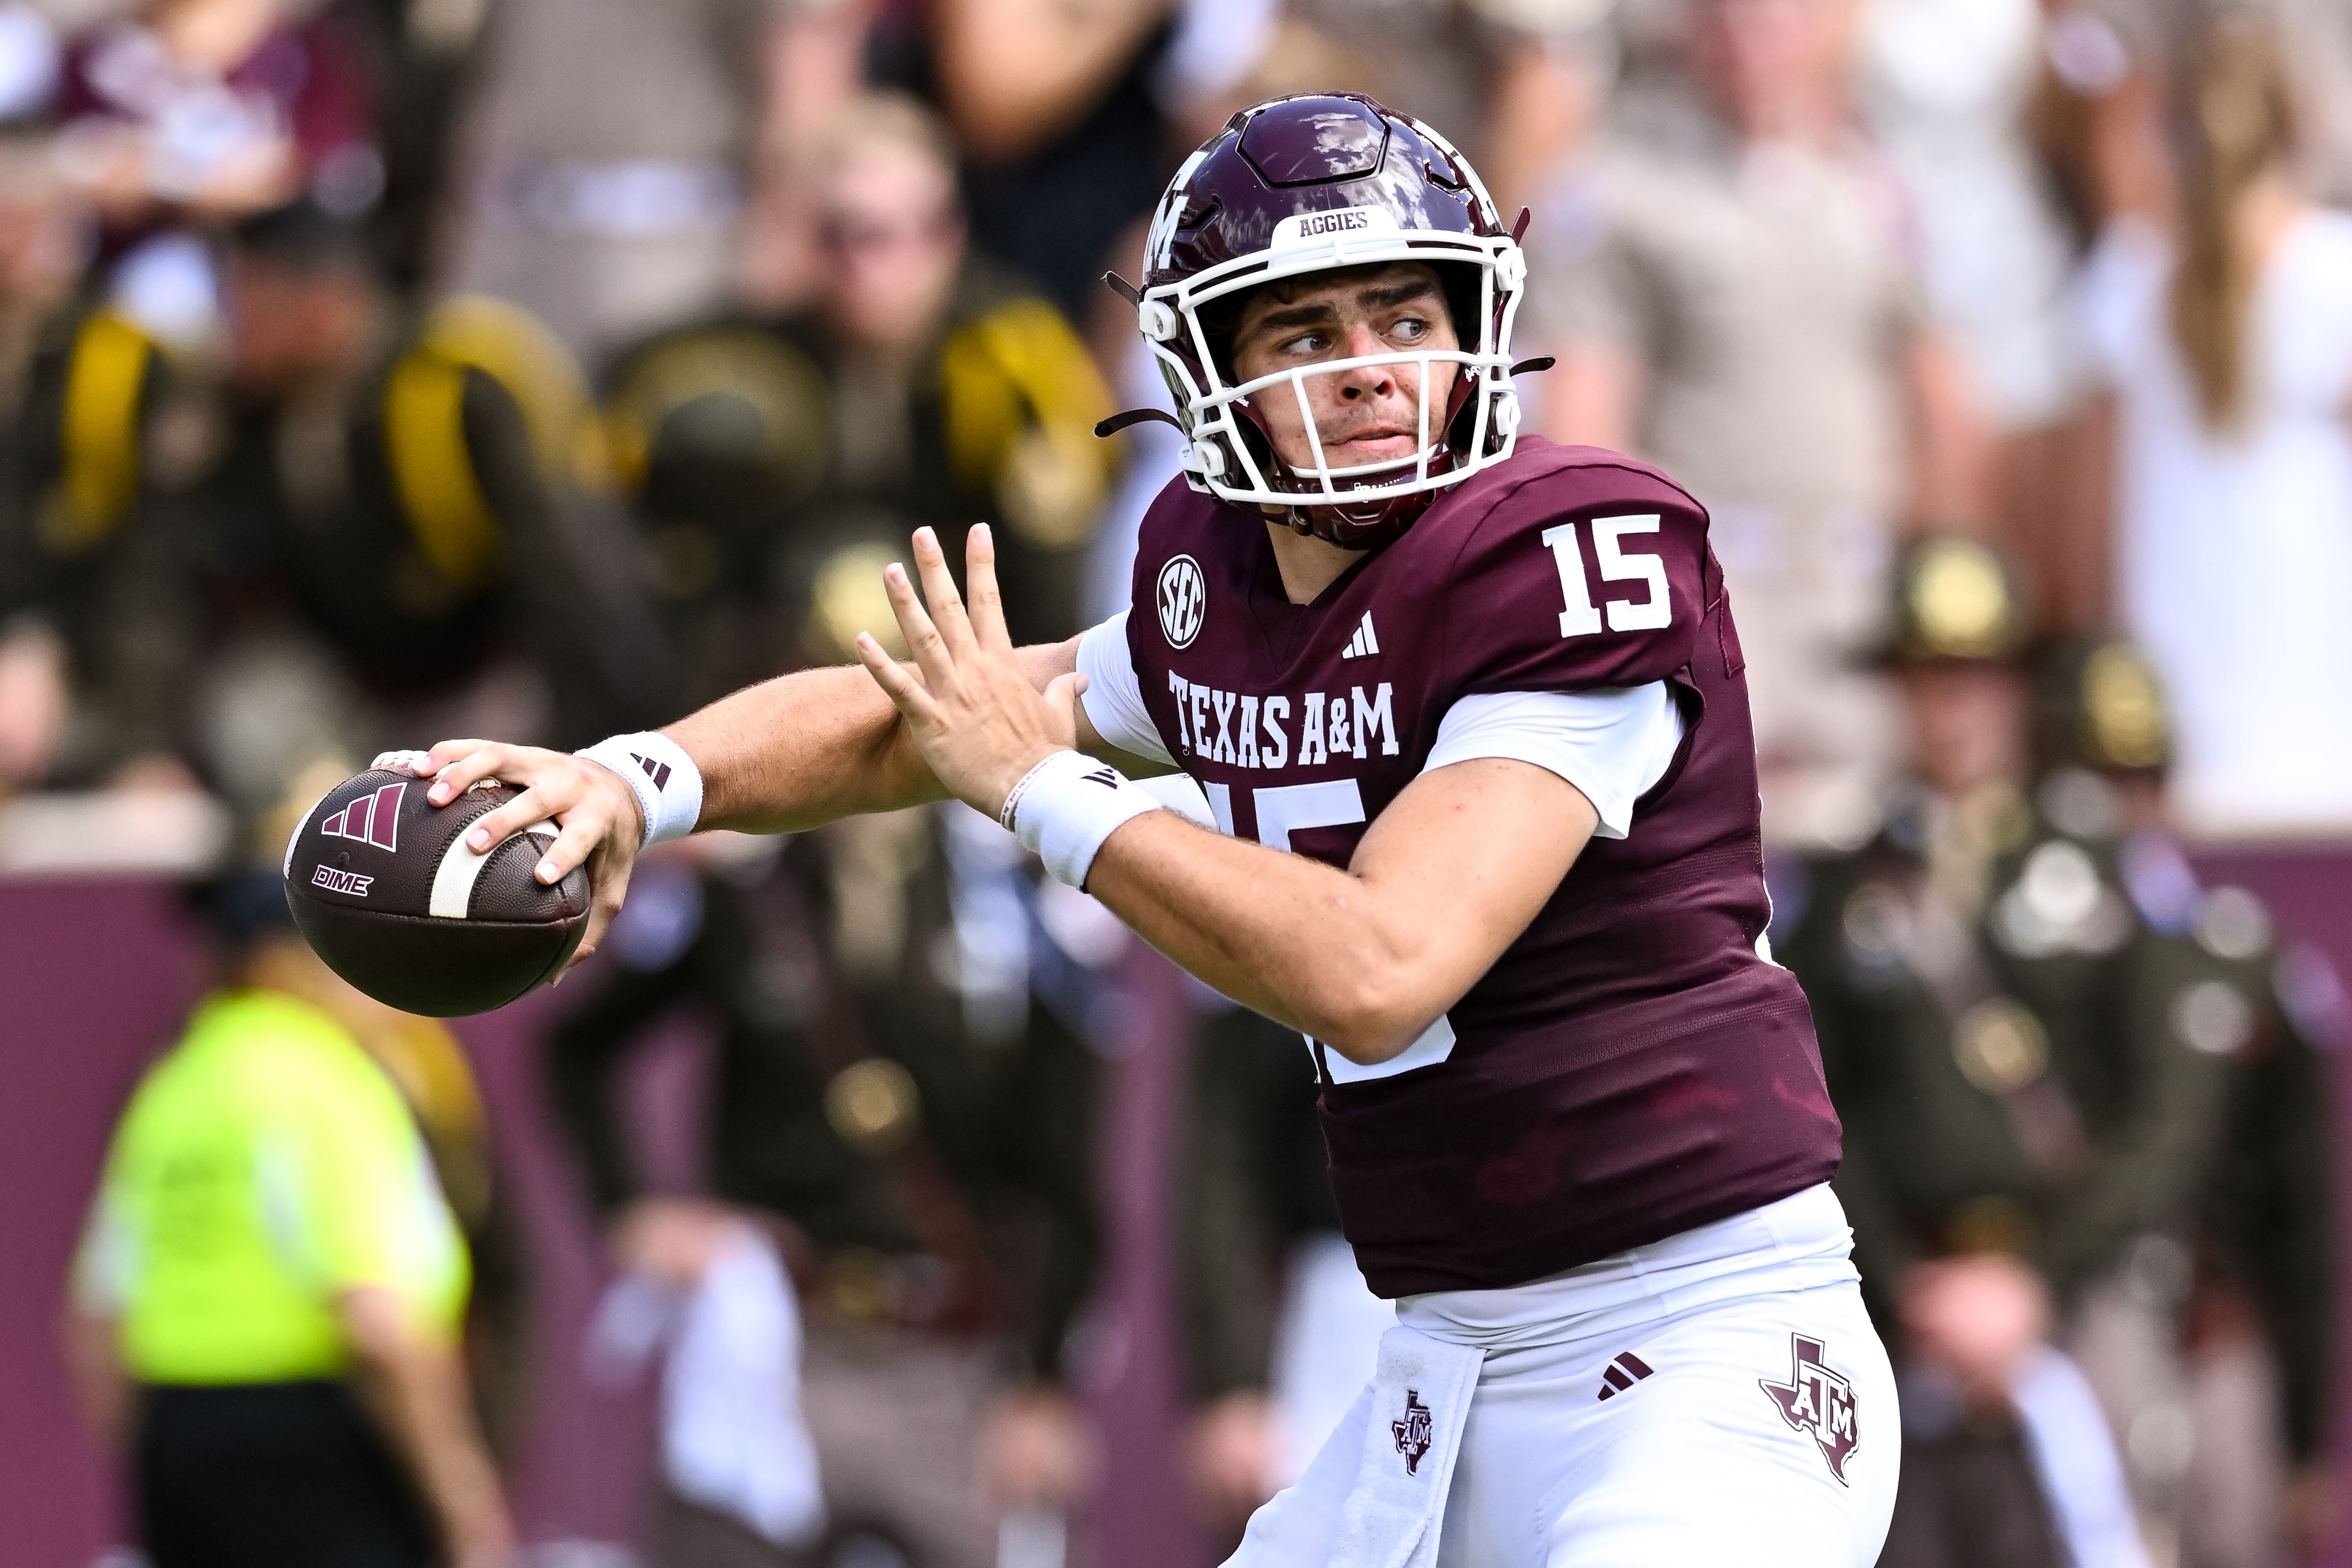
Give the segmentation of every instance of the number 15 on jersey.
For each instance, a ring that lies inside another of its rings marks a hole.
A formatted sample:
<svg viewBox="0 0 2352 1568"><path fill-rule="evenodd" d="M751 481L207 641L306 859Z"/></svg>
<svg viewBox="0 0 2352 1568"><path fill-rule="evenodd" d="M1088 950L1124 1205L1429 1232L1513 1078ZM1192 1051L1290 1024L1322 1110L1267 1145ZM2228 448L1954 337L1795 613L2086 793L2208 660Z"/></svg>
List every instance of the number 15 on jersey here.
<svg viewBox="0 0 2352 1568"><path fill-rule="evenodd" d="M1648 600L1612 599L1607 602L1607 629L1619 632L1661 629L1670 625L1671 616L1666 574L1661 558L1654 553L1626 551L1622 543L1627 535L1657 532L1661 521L1658 513L1590 520L1594 550L1603 581L1646 583ZM1559 634L1564 638L1597 634L1603 629L1602 616L1595 606L1576 536L1577 523L1558 524L1543 531L1540 542L1552 552L1566 605L1559 616Z"/></svg>

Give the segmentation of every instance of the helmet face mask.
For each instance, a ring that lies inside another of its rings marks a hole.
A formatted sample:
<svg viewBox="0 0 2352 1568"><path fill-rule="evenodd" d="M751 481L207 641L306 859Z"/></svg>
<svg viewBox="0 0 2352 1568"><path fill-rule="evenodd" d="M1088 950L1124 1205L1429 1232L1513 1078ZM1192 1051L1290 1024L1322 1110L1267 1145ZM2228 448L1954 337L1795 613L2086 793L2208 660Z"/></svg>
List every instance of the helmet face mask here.
<svg viewBox="0 0 2352 1568"><path fill-rule="evenodd" d="M1242 112L1180 169L1154 219L1138 321L1171 389L1188 443L1183 466L1188 484L1230 503L1288 511L1296 527L1349 547L1370 546L1403 531L1439 491L1509 456L1520 415L1510 376L1510 333L1526 278L1523 256L1469 165L1437 133L1354 94L1279 99ZM1458 341L1454 350L1410 349L1292 367L1235 384L1207 318L1232 311L1248 292L1293 279L1397 262L1428 263L1439 274ZM1311 379L1387 364L1419 370L1417 440L1411 455L1353 466L1331 466L1312 413ZM1312 460L1301 465L1279 457L1255 399L1294 398L1304 421Z"/></svg>

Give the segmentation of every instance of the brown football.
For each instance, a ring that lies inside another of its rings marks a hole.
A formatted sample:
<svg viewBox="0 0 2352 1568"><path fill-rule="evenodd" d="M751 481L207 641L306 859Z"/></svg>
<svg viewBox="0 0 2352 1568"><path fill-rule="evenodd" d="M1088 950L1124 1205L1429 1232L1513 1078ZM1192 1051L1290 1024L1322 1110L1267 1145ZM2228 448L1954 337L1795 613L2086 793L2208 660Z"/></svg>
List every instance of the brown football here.
<svg viewBox="0 0 2352 1568"><path fill-rule="evenodd" d="M284 864L287 894L298 926L315 952L343 979L375 999L410 1013L447 1017L489 1011L519 997L559 971L584 934L591 900L587 873L578 868L553 886L541 884L532 873L555 828L545 823L478 855L462 839L471 823L516 795L509 786L485 781L443 808L427 804L427 782L404 769L373 768L340 784L311 808L289 843Z"/></svg>

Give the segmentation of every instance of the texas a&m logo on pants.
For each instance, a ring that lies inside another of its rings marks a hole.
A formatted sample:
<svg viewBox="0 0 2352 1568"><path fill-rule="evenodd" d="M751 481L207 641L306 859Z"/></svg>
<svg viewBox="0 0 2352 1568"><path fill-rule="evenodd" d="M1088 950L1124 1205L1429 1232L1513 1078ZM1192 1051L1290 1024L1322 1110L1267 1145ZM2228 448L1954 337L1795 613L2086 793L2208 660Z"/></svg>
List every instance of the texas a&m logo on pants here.
<svg viewBox="0 0 2352 1568"><path fill-rule="evenodd" d="M1397 1451L1404 1457L1409 1475L1417 1473L1418 1461L1433 1445L1433 1434L1431 1410L1418 1399L1417 1390L1408 1388L1405 1414L1402 1419L1390 1423Z"/></svg>
<svg viewBox="0 0 2352 1568"><path fill-rule="evenodd" d="M1857 1402L1849 1380L1825 1365L1822 1342L1792 1333L1792 1376L1785 1385L1759 1378L1759 1384L1777 1405L1783 1419L1794 1430L1812 1436L1836 1480L1846 1485L1845 1466L1858 1444Z"/></svg>

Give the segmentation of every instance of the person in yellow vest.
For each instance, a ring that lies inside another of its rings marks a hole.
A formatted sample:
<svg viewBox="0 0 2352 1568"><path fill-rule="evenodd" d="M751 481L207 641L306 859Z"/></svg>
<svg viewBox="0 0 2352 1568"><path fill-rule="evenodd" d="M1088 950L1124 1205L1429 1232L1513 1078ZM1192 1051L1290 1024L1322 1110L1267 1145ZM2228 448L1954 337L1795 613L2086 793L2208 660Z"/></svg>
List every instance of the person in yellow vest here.
<svg viewBox="0 0 2352 1568"><path fill-rule="evenodd" d="M200 1001L181 1038L144 1076L117 1127L72 1277L68 1343L88 1413L130 1459L144 1547L155 1568L503 1568L513 1560L513 1535L499 1483L470 1408L457 1342L471 1277L467 1249L416 1124L393 1079L359 1042L382 1010L331 975L294 932L274 874L228 879L210 900L228 956L226 983Z"/></svg>

